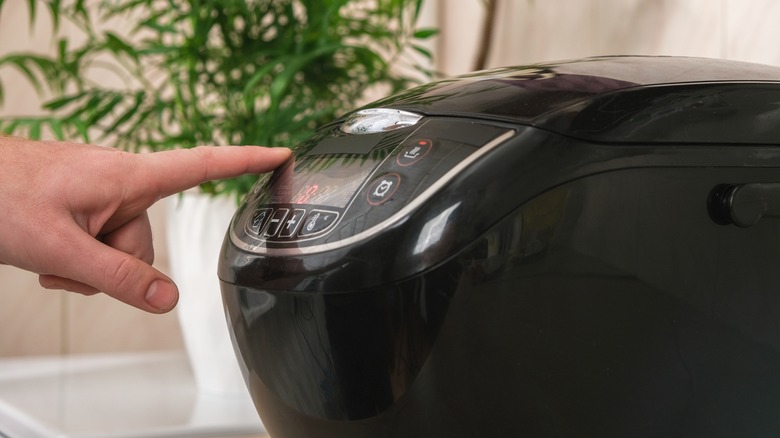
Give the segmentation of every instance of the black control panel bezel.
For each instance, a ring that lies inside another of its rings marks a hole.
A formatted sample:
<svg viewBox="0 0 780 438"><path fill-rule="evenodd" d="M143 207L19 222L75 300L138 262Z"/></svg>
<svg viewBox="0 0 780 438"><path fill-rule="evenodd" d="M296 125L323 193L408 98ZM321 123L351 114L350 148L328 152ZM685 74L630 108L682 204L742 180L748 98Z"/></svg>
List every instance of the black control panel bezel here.
<svg viewBox="0 0 780 438"><path fill-rule="evenodd" d="M324 148L335 156L349 151L353 137L365 137L356 139L371 146L358 145L361 153L381 153L381 158L368 174L343 208L318 204L312 205L269 201L275 182L273 177L262 183L262 187L257 187L237 213L232 230L234 242L248 250L297 248L331 244L348 239L382 223L402 209L481 148L502 136L502 143L513 131L504 127L466 119L448 118L424 118L418 125L371 137L338 133L335 127L320 133L296 151L296 157L300 160L313 155L320 155ZM339 144L338 137L346 144Z"/></svg>
<svg viewBox="0 0 780 438"><path fill-rule="evenodd" d="M307 239L316 238L329 231L339 221L345 209L327 206L304 204L306 205L292 204L265 204L257 207L245 223L245 232L249 236L274 242L293 242Z"/></svg>

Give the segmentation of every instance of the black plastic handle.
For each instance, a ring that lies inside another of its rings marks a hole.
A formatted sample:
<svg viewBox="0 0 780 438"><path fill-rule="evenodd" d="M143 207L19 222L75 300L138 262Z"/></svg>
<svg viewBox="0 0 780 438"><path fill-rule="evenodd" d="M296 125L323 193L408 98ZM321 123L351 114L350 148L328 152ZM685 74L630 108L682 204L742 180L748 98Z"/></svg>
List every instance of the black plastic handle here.
<svg viewBox="0 0 780 438"><path fill-rule="evenodd" d="M746 184L724 184L716 186L710 193L708 204L709 212L713 221L723 225L733 224L739 227L750 227L756 224L763 218L780 218L780 183L748 183Z"/></svg>

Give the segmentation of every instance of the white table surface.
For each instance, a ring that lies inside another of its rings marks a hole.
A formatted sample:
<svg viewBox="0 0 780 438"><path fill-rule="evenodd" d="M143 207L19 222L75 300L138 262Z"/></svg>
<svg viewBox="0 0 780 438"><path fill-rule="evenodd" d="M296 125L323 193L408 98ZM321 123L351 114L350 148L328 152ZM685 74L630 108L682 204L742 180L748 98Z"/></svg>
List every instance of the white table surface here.
<svg viewBox="0 0 780 438"><path fill-rule="evenodd" d="M95 438L199 437L265 436L265 431L248 395L244 398L204 394L196 389L186 355L182 352L153 353L0 359L0 437L15 438Z"/></svg>

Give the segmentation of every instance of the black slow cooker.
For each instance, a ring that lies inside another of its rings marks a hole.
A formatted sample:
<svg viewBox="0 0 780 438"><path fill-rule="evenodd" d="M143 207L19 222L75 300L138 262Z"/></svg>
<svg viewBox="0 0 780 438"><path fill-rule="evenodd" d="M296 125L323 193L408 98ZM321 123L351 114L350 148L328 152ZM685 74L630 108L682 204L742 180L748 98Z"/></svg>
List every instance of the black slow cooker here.
<svg viewBox="0 0 780 438"><path fill-rule="evenodd" d="M669 57L604 57L479 72L425 85L379 101L321 128L282 168L259 182L236 212L222 250L219 272L227 318L249 391L272 437L756 437L780 435L780 68L717 60Z"/></svg>

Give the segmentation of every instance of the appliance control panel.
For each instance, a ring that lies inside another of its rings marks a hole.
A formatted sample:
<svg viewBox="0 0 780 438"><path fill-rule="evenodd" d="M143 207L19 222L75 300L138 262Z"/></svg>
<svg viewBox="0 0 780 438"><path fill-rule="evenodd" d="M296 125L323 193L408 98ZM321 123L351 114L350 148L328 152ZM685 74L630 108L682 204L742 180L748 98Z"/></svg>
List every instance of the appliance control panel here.
<svg viewBox="0 0 780 438"><path fill-rule="evenodd" d="M446 118L423 118L417 125L391 131L356 135L344 133L336 127L323 131L295 150L293 159L259 182L238 211L231 230L233 240L246 249L255 250L266 248L301 248L342 241L381 225L423 194L432 190L442 178L486 144L509 136L512 130L466 119Z"/></svg>

